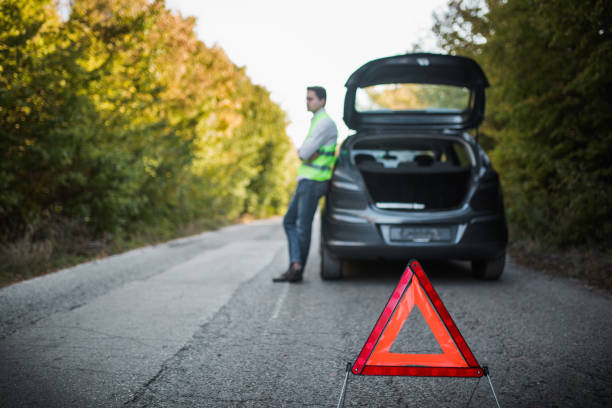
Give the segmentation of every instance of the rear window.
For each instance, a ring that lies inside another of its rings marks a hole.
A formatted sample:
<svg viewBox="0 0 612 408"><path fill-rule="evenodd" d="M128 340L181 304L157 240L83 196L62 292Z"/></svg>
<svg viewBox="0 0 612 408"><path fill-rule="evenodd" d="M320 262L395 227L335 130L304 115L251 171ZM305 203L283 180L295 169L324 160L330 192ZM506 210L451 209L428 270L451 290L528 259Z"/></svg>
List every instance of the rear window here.
<svg viewBox="0 0 612 408"><path fill-rule="evenodd" d="M356 89L355 110L363 113L372 112L415 111L415 112L454 113L461 112L470 107L470 92L469 88L448 85L401 83L382 84Z"/></svg>

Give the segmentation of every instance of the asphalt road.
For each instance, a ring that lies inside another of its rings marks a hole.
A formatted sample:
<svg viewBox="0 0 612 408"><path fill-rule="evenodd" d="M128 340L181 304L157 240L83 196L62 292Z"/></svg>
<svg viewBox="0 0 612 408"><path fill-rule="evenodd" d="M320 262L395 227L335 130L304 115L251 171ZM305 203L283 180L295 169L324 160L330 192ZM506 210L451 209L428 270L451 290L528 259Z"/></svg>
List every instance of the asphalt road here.
<svg viewBox="0 0 612 408"><path fill-rule="evenodd" d="M286 267L287 253L279 218L235 226L92 262L0 290L0 407L106 407L335 406L341 388L346 364L356 358L406 265L399 263L352 263L347 266L343 282L324 282L319 279L316 237L302 284L273 284L270 279ZM473 281L465 263L423 263L424 269L479 362L488 365L502 407L612 407L612 297L592 290L575 280L541 274L510 262L500 282ZM490 407L495 405L487 379L388 377L349 376L345 406L375 406L464 407L475 389L470 407ZM439 348L420 313L412 313L390 351L439 353Z"/></svg>

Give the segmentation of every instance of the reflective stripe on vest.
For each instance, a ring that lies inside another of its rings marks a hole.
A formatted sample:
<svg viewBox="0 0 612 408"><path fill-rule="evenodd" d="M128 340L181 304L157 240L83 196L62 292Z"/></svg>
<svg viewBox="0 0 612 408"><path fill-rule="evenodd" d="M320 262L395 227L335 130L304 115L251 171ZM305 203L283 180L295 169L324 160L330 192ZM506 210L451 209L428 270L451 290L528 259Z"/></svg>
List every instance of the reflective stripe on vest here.
<svg viewBox="0 0 612 408"><path fill-rule="evenodd" d="M332 169L336 159L335 155L336 143L335 141L333 144L320 146L317 150L318 157L310 163L303 162L298 170L298 176L317 181L325 181L331 179ZM306 140L310 137L315 126L320 120L326 117L329 118L329 116L326 112L322 112L314 117L312 121L307 135Z"/></svg>

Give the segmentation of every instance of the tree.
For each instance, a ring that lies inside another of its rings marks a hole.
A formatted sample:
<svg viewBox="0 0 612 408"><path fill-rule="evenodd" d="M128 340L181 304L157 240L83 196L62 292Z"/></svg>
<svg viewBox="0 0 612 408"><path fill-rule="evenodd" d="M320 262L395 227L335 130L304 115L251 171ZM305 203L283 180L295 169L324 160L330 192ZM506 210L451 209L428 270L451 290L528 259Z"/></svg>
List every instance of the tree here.
<svg viewBox="0 0 612 408"><path fill-rule="evenodd" d="M204 218L232 220L246 211L259 215L277 214L286 204L292 182L286 167L290 143L285 131L285 116L263 87L252 84L244 69L236 66L219 47L208 48L194 34L195 20L171 13L161 0L74 0L69 19L62 23L51 0L22 1L4 0L0 4L0 236L0 240L13 240L31 229L38 231L38 239L48 239L44 229L60 220L70 220L86 229L93 236L134 232L154 224L169 229Z"/></svg>
<svg viewBox="0 0 612 408"><path fill-rule="evenodd" d="M472 57L482 65L492 84L488 95L487 118L483 126L484 132L496 141L492 157L500 172L505 191L509 216L519 234L545 242L560 245L588 244L609 248L612 240L612 165L609 159L612 149L612 79L608 73L612 68L612 6L608 1L592 0L581 2L562 0L541 2L533 0L510 0L470 1L452 0L447 12L436 17L434 28L443 49L452 54Z"/></svg>

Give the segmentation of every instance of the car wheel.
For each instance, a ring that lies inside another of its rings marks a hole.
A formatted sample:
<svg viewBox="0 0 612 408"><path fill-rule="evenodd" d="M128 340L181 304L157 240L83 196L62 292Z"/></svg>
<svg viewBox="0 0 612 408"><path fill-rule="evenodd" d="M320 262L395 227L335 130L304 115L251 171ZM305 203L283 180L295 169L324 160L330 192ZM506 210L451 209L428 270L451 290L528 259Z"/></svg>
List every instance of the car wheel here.
<svg viewBox="0 0 612 408"><path fill-rule="evenodd" d="M472 271L475 277L480 279L487 280L495 280L499 279L503 272L505 264L505 253L502 255L494 259L490 260L472 260Z"/></svg>
<svg viewBox="0 0 612 408"><path fill-rule="evenodd" d="M320 275L323 280L337 280L342 278L342 269L343 261L333 255L327 250L325 248L321 248L321 260Z"/></svg>

